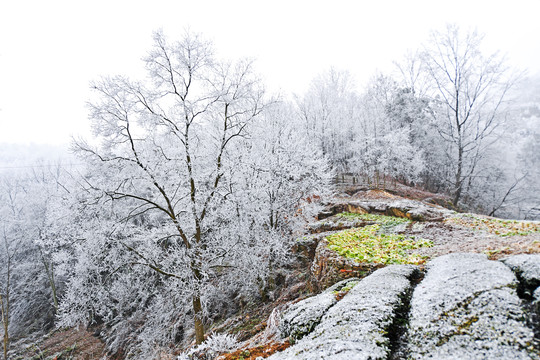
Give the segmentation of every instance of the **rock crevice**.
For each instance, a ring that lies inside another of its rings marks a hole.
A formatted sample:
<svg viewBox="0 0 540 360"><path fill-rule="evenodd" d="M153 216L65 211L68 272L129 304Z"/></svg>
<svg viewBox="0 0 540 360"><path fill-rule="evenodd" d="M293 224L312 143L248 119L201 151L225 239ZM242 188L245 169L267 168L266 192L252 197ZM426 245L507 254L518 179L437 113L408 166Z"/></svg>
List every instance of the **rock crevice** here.
<svg viewBox="0 0 540 360"><path fill-rule="evenodd" d="M335 300L334 292L348 283L342 282L313 298L294 304L283 317L286 330L281 335L295 336L296 343L287 350L273 355L270 359L391 359L540 359L535 337L517 290L519 283L510 267L518 258L502 262L489 260L483 254L449 254L437 258L428 263L424 277L418 266L406 265L392 265L379 269L360 281L339 301ZM303 338L293 334L295 327L303 330ZM308 316L309 308L313 308L313 312Z"/></svg>
<svg viewBox="0 0 540 360"><path fill-rule="evenodd" d="M388 359L392 351L391 336L396 319L400 310L407 306L406 302L407 294L412 288L412 280L417 276L418 268L411 265L391 265L375 272L362 280L340 301L328 309L312 332L301 339L293 346L281 353L273 355L270 359L325 359L334 358L353 359Z"/></svg>

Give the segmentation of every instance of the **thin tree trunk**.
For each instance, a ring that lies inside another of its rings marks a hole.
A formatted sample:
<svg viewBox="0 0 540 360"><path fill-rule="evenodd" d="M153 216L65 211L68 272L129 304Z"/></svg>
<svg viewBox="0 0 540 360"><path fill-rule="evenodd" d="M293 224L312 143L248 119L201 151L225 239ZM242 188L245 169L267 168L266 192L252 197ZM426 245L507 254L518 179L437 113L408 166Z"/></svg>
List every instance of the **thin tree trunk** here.
<svg viewBox="0 0 540 360"><path fill-rule="evenodd" d="M8 360L9 336L9 331L8 333L9 325L10 299L10 292L11 270L11 257L9 253L9 249L6 238L5 229L4 230L4 237L5 245L7 256L7 273L5 287L6 291L4 296L0 295L1 319L3 323L4 332L3 339L3 346L4 360Z"/></svg>
<svg viewBox="0 0 540 360"><path fill-rule="evenodd" d="M58 311L58 302L56 289L54 277L54 268L52 263L48 263L43 253L40 249L42 261L43 265L44 265L51 289L52 293L53 302L55 309L55 313L59 312Z"/></svg>
<svg viewBox="0 0 540 360"><path fill-rule="evenodd" d="M3 339L3 348L4 360L8 360L8 354L7 356L9 345L9 335L8 331L9 327L9 288L5 297L0 294L0 298L1 318L3 325L3 332L4 330ZM8 287L9 285L9 269L8 271Z"/></svg>
<svg viewBox="0 0 540 360"><path fill-rule="evenodd" d="M463 162L463 143L462 132L459 113L459 97L460 93L458 88L456 88L455 113L455 118L458 144L458 157L457 170L455 180L455 191L453 200L453 204L456 208L460 199L462 190L463 182L462 176Z"/></svg>
<svg viewBox="0 0 540 360"><path fill-rule="evenodd" d="M4 360L8 360L8 354L7 356L8 351L9 341L9 337L7 323L4 323L4 331L3 346Z"/></svg>
<svg viewBox="0 0 540 360"><path fill-rule="evenodd" d="M199 265L198 265L197 261L200 261L200 249L197 247L200 246L201 233L199 230L196 234L196 240L197 244L195 249L195 254L194 254L196 261L192 261L191 266L192 271L196 282L196 287L193 294L193 298L194 324L196 340L197 345L202 343L206 339L204 338L205 332L203 318L203 312L202 308L201 299L200 285L202 278Z"/></svg>
<svg viewBox="0 0 540 360"><path fill-rule="evenodd" d="M457 207L459 201L461 196L463 184L462 174L463 160L463 150L461 146L462 145L459 145L458 154L458 162L457 166L458 166L456 175L455 180L455 191L453 201L453 205Z"/></svg>
<svg viewBox="0 0 540 360"><path fill-rule="evenodd" d="M197 290L193 297L194 320L195 333L196 339L196 344L200 344L205 341L204 337L205 331L202 316L203 318L201 299L199 291Z"/></svg>

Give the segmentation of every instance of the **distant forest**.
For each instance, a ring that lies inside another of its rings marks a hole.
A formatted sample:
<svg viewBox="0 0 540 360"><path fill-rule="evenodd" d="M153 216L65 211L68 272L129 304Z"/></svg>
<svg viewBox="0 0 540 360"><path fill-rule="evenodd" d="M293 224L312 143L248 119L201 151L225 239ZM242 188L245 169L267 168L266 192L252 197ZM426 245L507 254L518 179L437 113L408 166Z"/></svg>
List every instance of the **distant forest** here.
<svg viewBox="0 0 540 360"><path fill-rule="evenodd" d="M288 263L294 235L321 209L320 201L333 194L335 181L345 175L370 188L392 188L397 182L448 195L448 207L508 218L540 220L540 79L509 67L500 53L482 53L482 35L452 26L433 32L427 42L397 61L393 74L376 73L360 92L348 72L331 69L314 78L307 92L286 100L266 93L251 61L225 62L215 58L212 45L199 34L186 33L180 40L171 40L159 32L154 35L154 44L144 61L147 79L132 79L122 76L102 78L90 84L96 95L89 107L94 139L76 141L70 146L74 157L63 161L44 160L27 167L38 156L23 153L25 148L2 146L0 154L0 279L1 324L5 359L13 340L58 327L100 324L111 353L118 351L139 358L151 358L175 343L202 342L208 325L233 313L240 303L266 297L278 269Z"/></svg>

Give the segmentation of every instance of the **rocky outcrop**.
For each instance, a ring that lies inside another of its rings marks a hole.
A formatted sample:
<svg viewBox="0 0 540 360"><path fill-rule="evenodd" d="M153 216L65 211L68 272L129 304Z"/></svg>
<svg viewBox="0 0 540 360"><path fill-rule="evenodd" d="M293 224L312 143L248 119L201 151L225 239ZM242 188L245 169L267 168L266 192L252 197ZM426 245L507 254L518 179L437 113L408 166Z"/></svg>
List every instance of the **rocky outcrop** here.
<svg viewBox="0 0 540 360"><path fill-rule="evenodd" d="M409 357L415 359L533 359L532 347L534 340L534 333L527 325L521 303L516 291L518 283L513 273L499 261L489 261L485 255L477 254L451 254L437 258L430 262L425 278L415 290L411 302L409 329L407 338Z"/></svg>
<svg viewBox="0 0 540 360"><path fill-rule="evenodd" d="M357 200L347 197L328 205L324 213L320 214L318 221L309 225L307 230L312 235L306 235L296 241L295 252L300 255L299 259L302 263L306 263L310 266L311 274L310 284L312 289L321 290L343 279L351 277L365 277L384 265L376 263L361 262L341 256L328 248L328 243L325 238L334 232L346 229L363 227L380 223L376 217L361 217L337 215L343 213L381 215L410 220L390 227L384 226L384 231L390 233L409 234L416 237L423 232L425 228L424 223L440 223L446 218L452 216L455 212L438 206L417 201L405 199L385 193L388 197L378 199L364 200Z"/></svg>
<svg viewBox="0 0 540 360"><path fill-rule="evenodd" d="M298 239L295 248L299 259L310 267L310 288L320 290L337 283L319 295L294 304L282 313L279 329L281 335L295 344L281 353L273 355L273 359L539 359L540 315L540 255L517 255L496 261L510 253L540 252L540 228L538 223L512 221L471 214L462 214L434 205L384 194L380 198L358 199L353 196L338 199L307 229L311 234ZM344 229L378 224L379 233L430 240L433 246L410 250L431 261L423 267L362 262L342 256L329 248L328 236ZM347 284L349 277L363 278L342 300L334 293ZM369 215L338 214L344 212ZM395 216L389 218L378 215Z"/></svg>
<svg viewBox="0 0 540 360"><path fill-rule="evenodd" d="M444 207L419 201L393 197L396 199L386 199L366 201L345 199L337 202L328 207L319 217L320 220L342 212L347 212L361 214L369 213L400 217L409 219L415 221L441 221L448 217L454 215L455 211L449 210Z"/></svg>
<svg viewBox="0 0 540 360"><path fill-rule="evenodd" d="M392 265L378 270L360 281L339 302L333 292L347 284L342 282L319 295L295 304L283 313L281 325L282 336L288 336L297 342L287 350L273 355L270 359L470 359L539 359L538 339L534 335L534 325L527 321L527 308L517 292L519 282L511 267L524 278L535 279L540 262L538 256L517 256L501 261L489 260L484 254L446 254L429 262L426 267L423 280L419 275L420 268L410 265ZM540 297L538 287L531 297Z"/></svg>
<svg viewBox="0 0 540 360"><path fill-rule="evenodd" d="M324 232L335 231L357 227L362 227L368 225L372 225L376 223L373 221L368 221L360 219L356 219L346 220L342 218L337 219L330 217L332 218L323 220L313 223L308 226L309 232L315 234Z"/></svg>
<svg viewBox="0 0 540 360"><path fill-rule="evenodd" d="M398 314L403 307L412 286L411 280L417 271L416 267L408 265L393 265L379 270L361 281L340 301L335 305L330 307L312 331L284 352L273 355L269 359L304 359L308 360L321 359L387 359L391 352L391 331ZM328 294L322 294L321 298L325 298Z"/></svg>
<svg viewBox="0 0 540 360"><path fill-rule="evenodd" d="M297 241L297 254L301 254L299 261L311 269L310 287L316 290L323 289L347 277L362 277L368 275L378 268L381 264L361 262L340 256L334 251L328 249L328 243L325 239L328 235L344 229L364 227L376 224L381 224L380 233L395 234L431 241L433 245L416 249L412 252L422 258L428 259L454 252L466 252L487 253L492 258L499 258L511 253L531 253L540 252L540 227L539 223L507 220L472 214L460 214L448 209L421 201L405 199L383 192L378 192L379 198L361 199L354 197L345 197L337 198L327 206L324 219L310 225L306 230L312 235L307 235ZM406 221L390 227L376 218L380 215L392 216ZM363 215L339 214L343 212L354 213ZM531 294L537 286L533 288L527 285ZM519 279L521 271L515 267Z"/></svg>
<svg viewBox="0 0 540 360"><path fill-rule="evenodd" d="M370 274L377 269L385 266L377 263L369 263L361 262L341 256L334 251L328 248L328 243L326 239L322 239L318 243L314 256L310 270L311 274L311 286L313 289L320 290L343 279L354 277L364 277Z"/></svg>
<svg viewBox="0 0 540 360"><path fill-rule="evenodd" d="M540 255L536 254L520 254L501 260L504 263L512 269L520 282L520 289L522 292L522 296L531 297L540 285Z"/></svg>
<svg viewBox="0 0 540 360"><path fill-rule="evenodd" d="M515 274L519 282L518 293L522 300L529 325L535 332L536 339L540 339L540 255L536 254L521 254L512 256L502 260Z"/></svg>
<svg viewBox="0 0 540 360"><path fill-rule="evenodd" d="M344 280L330 287L317 296L308 298L292 305L282 316L279 327L282 337L288 337L292 344L311 332L320 323L321 319L330 308L338 302L337 293L350 283L359 279L352 278Z"/></svg>

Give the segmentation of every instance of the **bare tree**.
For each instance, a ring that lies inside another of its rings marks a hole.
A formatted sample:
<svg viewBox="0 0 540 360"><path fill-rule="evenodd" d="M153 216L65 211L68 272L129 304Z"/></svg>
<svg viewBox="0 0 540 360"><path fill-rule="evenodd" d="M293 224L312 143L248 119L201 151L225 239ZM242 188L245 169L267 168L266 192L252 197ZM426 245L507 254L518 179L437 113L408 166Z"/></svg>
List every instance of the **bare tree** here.
<svg viewBox="0 0 540 360"><path fill-rule="evenodd" d="M396 68L396 78L400 80L403 87L410 90L413 94L419 98L426 97L430 84L429 74L425 70L425 65L423 61L421 52L418 50L414 52L408 51L400 61L395 61L394 64Z"/></svg>
<svg viewBox="0 0 540 360"><path fill-rule="evenodd" d="M321 150L335 169L342 173L348 171L349 164L352 155L351 146L354 121L357 115L355 86L351 76L347 71L340 71L332 68L322 73L313 80L307 93L302 97L297 99L297 106L300 118L304 121L305 130L317 150Z"/></svg>
<svg viewBox="0 0 540 360"><path fill-rule="evenodd" d="M19 199L21 197L22 189L16 181L2 179L0 190L0 240L1 238L0 250L0 320L3 326L3 347L4 359L7 360L10 343L10 328L12 301L13 280L15 268L15 259L21 247L21 242L23 228L20 221L22 209Z"/></svg>
<svg viewBox="0 0 540 360"><path fill-rule="evenodd" d="M251 62L243 61L235 64L214 62L211 46L193 34L187 34L180 42L169 44L161 33L155 33L153 48L145 62L151 81L146 86L121 77L105 79L93 86L101 99L90 106L95 133L103 142L100 148L94 149L84 142L76 144L78 151L109 175L109 179L91 185L101 190L111 202L123 202L128 208L124 222L146 213L158 213L174 232L157 241L165 252L173 253L173 249L182 249L187 254L197 344L204 341L203 310L201 300L206 265L203 254L208 251L208 234L216 230L215 215L231 191L224 180L228 171L228 157L235 139L245 136L248 123L260 113L263 107L263 94L257 78L253 76ZM137 263L148 267L163 276L184 281L186 276L164 265L125 241L124 248L138 259Z"/></svg>
<svg viewBox="0 0 540 360"><path fill-rule="evenodd" d="M478 164L487 147L492 144L494 131L504 119L508 91L515 81L509 72L503 57L497 52L484 57L481 50L482 35L474 31L463 34L456 25L448 25L444 31L432 33L430 41L425 47L423 53L423 64L433 83L433 96L442 104L443 110L440 115L442 123L439 132L443 139L450 144L454 175L452 181L453 204L457 205L461 198L466 185L478 169Z"/></svg>

